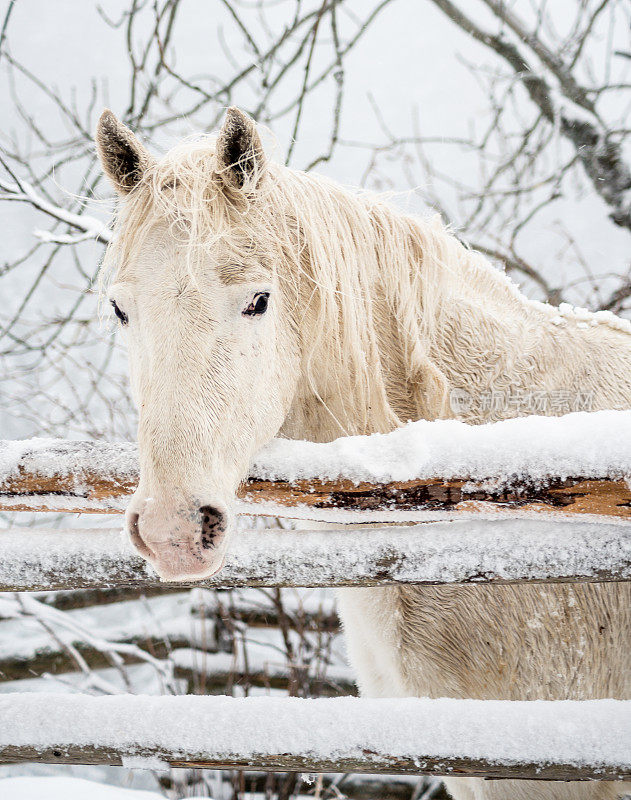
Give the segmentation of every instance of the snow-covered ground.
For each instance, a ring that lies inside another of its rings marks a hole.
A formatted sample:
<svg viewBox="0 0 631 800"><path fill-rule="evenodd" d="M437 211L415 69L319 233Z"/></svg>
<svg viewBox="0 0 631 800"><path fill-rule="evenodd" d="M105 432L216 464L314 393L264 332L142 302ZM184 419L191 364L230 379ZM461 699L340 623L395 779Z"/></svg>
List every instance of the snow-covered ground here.
<svg viewBox="0 0 631 800"><path fill-rule="evenodd" d="M164 800L164 795L147 791L127 789L78 778L64 777L36 777L24 776L11 778L0 778L0 797L4 800ZM195 800L197 798L187 796L187 800ZM209 800L205 797L197 800Z"/></svg>

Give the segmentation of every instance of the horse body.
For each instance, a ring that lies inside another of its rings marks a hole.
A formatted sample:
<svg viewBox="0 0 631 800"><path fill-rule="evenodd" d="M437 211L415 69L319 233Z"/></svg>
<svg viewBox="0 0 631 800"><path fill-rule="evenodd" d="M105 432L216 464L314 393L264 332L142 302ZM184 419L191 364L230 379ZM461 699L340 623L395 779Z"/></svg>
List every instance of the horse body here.
<svg viewBox="0 0 631 800"><path fill-rule="evenodd" d="M112 115L103 117L97 138L104 168L126 201L109 261L115 263L110 297L128 324L132 383L140 411L141 482L126 517L133 542L167 580L205 576L220 568L230 539L229 504L255 450L275 435L325 442L341 435L389 431L406 420L454 416L474 424L524 414L523 402L535 391L540 413L557 414L575 409L631 408L631 336L627 324L610 317L568 314L526 299L479 255L468 250L435 221L422 221L394 210L375 197L354 195L323 179L267 165L252 121L232 109L217 141L183 146L158 164ZM373 588L340 590L340 610L361 693L374 696L439 696L504 699L631 698L628 649L631 633L631 585L623 584ZM457 800L613 798L625 791L624 785L450 779L447 785Z"/></svg>

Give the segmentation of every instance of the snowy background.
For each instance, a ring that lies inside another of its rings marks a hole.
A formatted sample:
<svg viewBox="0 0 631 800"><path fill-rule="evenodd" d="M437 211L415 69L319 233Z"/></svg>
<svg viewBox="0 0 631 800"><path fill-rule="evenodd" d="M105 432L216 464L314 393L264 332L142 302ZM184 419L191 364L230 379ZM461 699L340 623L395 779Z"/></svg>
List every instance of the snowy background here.
<svg viewBox="0 0 631 800"><path fill-rule="evenodd" d="M296 168L317 170L342 182L394 193L391 200L415 212L439 212L459 236L486 252L534 297L628 314L631 310L629 238L631 231L631 7L622 0L330 0L10 0L0 0L0 213L3 219L0 246L0 439L40 436L117 440L135 438L135 414L128 394L125 359L113 325L99 317L95 283L103 247L88 217L107 227L112 211L112 192L100 175L91 139L101 108L109 106L160 154L185 135L216 128L227 105L237 104L266 126L265 143L273 157ZM182 692L328 694L353 692L330 594L326 592L250 591L226 593L179 593L153 597L84 594L44 596L11 607L0 620L0 691ZM113 769L25 766L0 769L0 796L13 800L31 798L115 797L107 788L67 783L70 772L112 784L140 786L169 798L242 796L250 790L281 798L297 794L430 798L441 792L437 782L390 781L387 785L352 776L338 777L334 788L278 777L186 773L156 774ZM3 525L30 525L34 520L21 515L3 518ZM33 774L65 775L43 789ZM134 657L119 658L122 643L140 648ZM47 525L68 524L63 518L45 519Z"/></svg>

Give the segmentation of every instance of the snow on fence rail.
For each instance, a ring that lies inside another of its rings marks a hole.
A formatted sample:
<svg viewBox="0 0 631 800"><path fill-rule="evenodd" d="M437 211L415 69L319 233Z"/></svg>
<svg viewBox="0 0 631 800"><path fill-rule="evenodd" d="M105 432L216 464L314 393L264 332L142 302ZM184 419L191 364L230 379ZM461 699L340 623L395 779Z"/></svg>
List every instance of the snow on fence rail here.
<svg viewBox="0 0 631 800"><path fill-rule="evenodd" d="M325 444L275 439L256 459L249 478L240 490L242 512L297 517L326 521L418 521L508 509L564 516L594 514L631 519L631 492L628 479L631 475L631 410L572 414L558 418L528 417L473 427L453 420L411 423L389 434L344 438ZM91 512L120 511L137 484L138 473L136 445L37 439L18 442L0 442L0 510Z"/></svg>
<svg viewBox="0 0 631 800"><path fill-rule="evenodd" d="M631 527L619 522L583 522L518 519L472 519L387 529L320 531L255 530L236 533L223 570L213 578L185 585L219 588L250 586L318 587L323 586L363 586L397 584L446 584L631 580ZM146 562L135 553L119 529L66 531L24 530L0 533L0 591L37 591L79 588L129 586L153 588L163 584Z"/></svg>
<svg viewBox="0 0 631 800"><path fill-rule="evenodd" d="M247 698L187 696L155 697L126 695L105 697L16 693L0 696L0 762L41 761L53 763L93 763L155 768L167 765L185 767L234 767L276 770L378 772L564 780L573 779L619 780L631 778L631 701L606 700L578 701L490 701L416 698L388 699L345 698L313 699L267 697Z"/></svg>

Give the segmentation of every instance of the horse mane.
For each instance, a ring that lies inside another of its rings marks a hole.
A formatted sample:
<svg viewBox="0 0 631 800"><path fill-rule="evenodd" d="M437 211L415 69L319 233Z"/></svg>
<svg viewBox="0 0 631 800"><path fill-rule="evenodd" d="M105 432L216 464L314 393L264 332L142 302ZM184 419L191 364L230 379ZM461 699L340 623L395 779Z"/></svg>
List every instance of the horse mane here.
<svg viewBox="0 0 631 800"><path fill-rule="evenodd" d="M468 285L484 285L485 301L504 310L522 308L527 301L505 275L494 269L484 257L466 248L436 218L424 219L402 212L377 194L349 190L326 178L267 163L263 174L253 175L242 188L230 187L215 167L214 137L206 136L181 143L150 168L119 210L115 233L104 260L102 278L123 279L143 241L156 223L168 221L172 234L186 244L188 272L194 282L210 245L224 239L246 265L257 252L264 252L287 294L297 300L295 315L302 335L305 375L313 397L328 411L329 425L322 427L320 438L388 431L409 419L450 417L447 382L430 355L436 340L441 304L456 302Z"/></svg>

